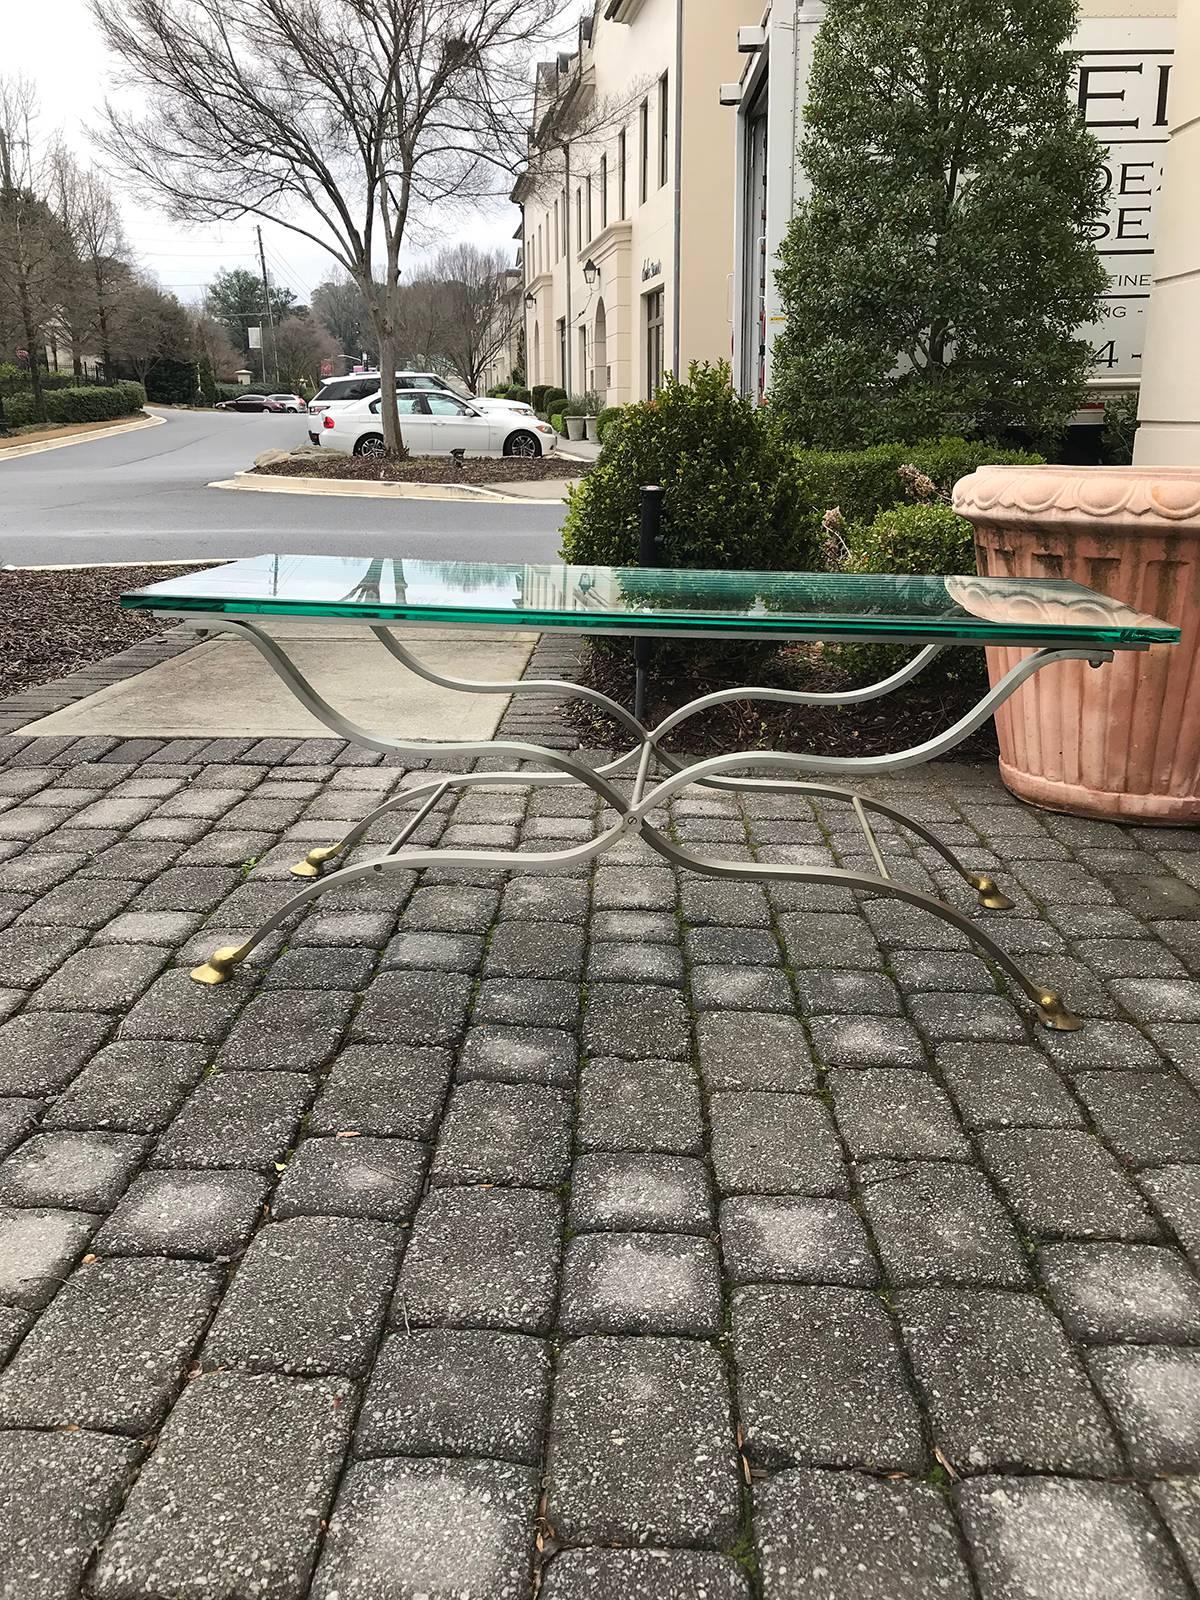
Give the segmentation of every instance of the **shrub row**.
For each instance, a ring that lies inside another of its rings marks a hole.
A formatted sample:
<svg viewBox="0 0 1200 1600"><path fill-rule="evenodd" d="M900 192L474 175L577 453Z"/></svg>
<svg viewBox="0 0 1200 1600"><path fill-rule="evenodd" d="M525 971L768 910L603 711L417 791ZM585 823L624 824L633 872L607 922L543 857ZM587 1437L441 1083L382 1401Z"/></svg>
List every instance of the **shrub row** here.
<svg viewBox="0 0 1200 1600"><path fill-rule="evenodd" d="M530 402L538 413L544 416L560 409L561 404L567 400L566 392L554 385L538 384L532 386Z"/></svg>
<svg viewBox="0 0 1200 1600"><path fill-rule="evenodd" d="M931 480L939 496L947 499L956 482L986 464L1040 464L1044 457L1020 451L1004 450L988 443L957 438L942 438L913 445L887 444L858 450L838 451L799 450L795 454L809 517L819 523L826 511L836 506L847 523L868 523L879 513L907 499L899 468L911 465Z"/></svg>
<svg viewBox="0 0 1200 1600"><path fill-rule="evenodd" d="M135 413L146 404L145 390L141 384L123 380L112 386L86 386L51 389L44 396L48 424L62 424L112 420ZM27 425L36 421L31 393L25 391L5 399L6 419L15 426Z"/></svg>
<svg viewBox="0 0 1200 1600"><path fill-rule="evenodd" d="M532 391L519 384L501 384L493 387L486 392L489 398L506 398L526 404L533 404L533 398Z"/></svg>

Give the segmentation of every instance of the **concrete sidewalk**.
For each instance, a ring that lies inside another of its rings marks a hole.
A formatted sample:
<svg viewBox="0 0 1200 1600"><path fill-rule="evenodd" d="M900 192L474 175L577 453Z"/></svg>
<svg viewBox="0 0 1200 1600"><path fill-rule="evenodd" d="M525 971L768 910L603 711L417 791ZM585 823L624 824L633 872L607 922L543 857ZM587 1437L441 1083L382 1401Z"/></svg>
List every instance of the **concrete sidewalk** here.
<svg viewBox="0 0 1200 1600"><path fill-rule="evenodd" d="M0 1591L26 1600L262 1592L276 1600L528 1600L539 1577L541 1600L1030 1600L1187 1600L1200 1568L1200 835L1075 821L1018 806L988 768L939 764L877 786L1004 886L1016 909L982 914L931 853L893 828L880 834L900 876L968 908L1089 1020L1080 1035L1044 1032L957 934L915 909L792 881L764 887L678 873L630 837L594 866L528 874L433 866L317 899L220 989L192 985L186 969L253 927L297 889L288 866L379 802L430 775L328 739L89 736L0 740L0 1468ZM686 790L664 819L685 844L732 859L862 866L862 838L850 812L793 795L734 796ZM610 822L587 791L448 796L415 836L421 846L567 851Z"/></svg>
<svg viewBox="0 0 1200 1600"><path fill-rule="evenodd" d="M165 736L190 739L289 737L304 738L325 735L327 728L301 706L249 642L219 632L210 639L28 725L23 731L41 737L71 735ZM284 643L293 661L319 692L350 720L400 739L461 741L491 738L509 702L507 696L466 694L429 684L386 655L381 645L360 625L266 619L262 631ZM520 680L538 636L530 632L402 627L392 630L424 662L443 675L495 682Z"/></svg>

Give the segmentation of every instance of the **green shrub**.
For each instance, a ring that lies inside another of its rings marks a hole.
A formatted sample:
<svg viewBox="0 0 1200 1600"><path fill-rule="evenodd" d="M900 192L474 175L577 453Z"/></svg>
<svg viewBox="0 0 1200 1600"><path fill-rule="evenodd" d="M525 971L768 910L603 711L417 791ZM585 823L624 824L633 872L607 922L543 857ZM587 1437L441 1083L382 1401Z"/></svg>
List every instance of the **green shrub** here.
<svg viewBox="0 0 1200 1600"><path fill-rule="evenodd" d="M510 385L506 384L500 384L489 388L486 392L486 397L491 398L503 398L508 397Z"/></svg>
<svg viewBox="0 0 1200 1600"><path fill-rule="evenodd" d="M133 380L118 380L115 387L127 397L129 412L135 411L143 408L146 403L146 391L142 384Z"/></svg>
<svg viewBox="0 0 1200 1600"><path fill-rule="evenodd" d="M566 399L559 408L563 417L581 417L590 414L587 409L585 396L573 395Z"/></svg>
<svg viewBox="0 0 1200 1600"><path fill-rule="evenodd" d="M850 526L844 533L849 549L844 568L849 572L944 576L975 573L974 527L943 504L911 504L895 506L879 513L869 525ZM863 681L879 680L897 670L916 653L916 647L856 645L836 646L836 659ZM957 683L983 692L987 671L983 653L975 649L955 649L947 652L917 680L918 688Z"/></svg>
<svg viewBox="0 0 1200 1600"><path fill-rule="evenodd" d="M510 385L507 389L505 397L524 404L532 404L532 394L530 390L519 385Z"/></svg>
<svg viewBox="0 0 1200 1600"><path fill-rule="evenodd" d="M1034 454L1003 449L986 443L955 438L943 438L912 445L888 444L852 451L796 451L806 507L805 516L818 525L827 510L838 507L847 523L868 523L881 511L910 498L898 469L910 465L931 479L939 498L948 499L955 483L985 464L1041 464L1044 458Z"/></svg>
<svg viewBox="0 0 1200 1600"><path fill-rule="evenodd" d="M61 424L112 420L128 415L141 408L145 398L141 385L124 383L112 387L90 386L53 390L45 395L47 418L51 424Z"/></svg>
<svg viewBox="0 0 1200 1600"><path fill-rule="evenodd" d="M762 413L732 388L729 366L692 364L687 384L668 378L654 399L626 407L597 465L571 494L563 534L563 559L582 564L630 565L637 559L641 485L660 484L665 490L661 564L680 568L812 568L819 544L800 527L801 498L793 454L775 436Z"/></svg>
<svg viewBox="0 0 1200 1600"><path fill-rule="evenodd" d="M544 384L535 384L531 390L531 404L538 413L544 415L546 411L546 400L552 386Z"/></svg>
<svg viewBox="0 0 1200 1600"><path fill-rule="evenodd" d="M565 436L566 432L565 421L563 414L561 412L557 412L550 418L551 424L559 435Z"/></svg>
<svg viewBox="0 0 1200 1600"><path fill-rule="evenodd" d="M34 421L32 394L26 390L4 395L4 407L6 422L13 427L26 426Z"/></svg>
<svg viewBox="0 0 1200 1600"><path fill-rule="evenodd" d="M844 565L849 572L932 575L974 574L975 568L973 525L943 504L898 505L879 513L868 526L851 526L846 536L851 551Z"/></svg>
<svg viewBox="0 0 1200 1600"><path fill-rule="evenodd" d="M617 422L624 412L625 408L621 406L612 406L601 409L597 421L597 432L599 440L603 444L611 427Z"/></svg>
<svg viewBox="0 0 1200 1600"><path fill-rule="evenodd" d="M547 387L544 397L544 407L547 413L561 411L568 398L565 390L558 387Z"/></svg>

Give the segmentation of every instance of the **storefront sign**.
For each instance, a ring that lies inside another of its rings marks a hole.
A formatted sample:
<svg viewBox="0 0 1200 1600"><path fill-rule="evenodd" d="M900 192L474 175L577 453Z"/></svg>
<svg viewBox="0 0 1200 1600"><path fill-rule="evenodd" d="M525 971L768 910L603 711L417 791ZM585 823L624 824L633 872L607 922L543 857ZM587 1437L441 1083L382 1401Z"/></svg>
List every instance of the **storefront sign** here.
<svg viewBox="0 0 1200 1600"><path fill-rule="evenodd" d="M1084 331L1092 340L1097 352L1097 378L1137 378L1140 374L1146 310L1153 280L1154 216L1168 134L1168 110L1175 27L1173 18L1118 19L1084 19L1073 43L1081 55L1077 86L1078 101L1087 125L1108 149L1105 165L1105 209L1092 232L1110 279L1101 321Z"/></svg>

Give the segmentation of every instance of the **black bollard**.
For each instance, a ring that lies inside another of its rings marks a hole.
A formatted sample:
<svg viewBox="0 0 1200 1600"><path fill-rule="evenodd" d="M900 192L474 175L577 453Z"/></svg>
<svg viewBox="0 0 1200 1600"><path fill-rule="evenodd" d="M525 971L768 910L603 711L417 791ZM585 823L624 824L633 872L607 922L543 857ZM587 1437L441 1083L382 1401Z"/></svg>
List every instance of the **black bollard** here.
<svg viewBox="0 0 1200 1600"><path fill-rule="evenodd" d="M663 504L665 491L659 485L642 486L640 494L640 516L638 561L640 568L659 566L661 559L660 542ZM634 714L637 719L644 722L646 677L651 655L651 639L638 637L635 641L635 695Z"/></svg>

